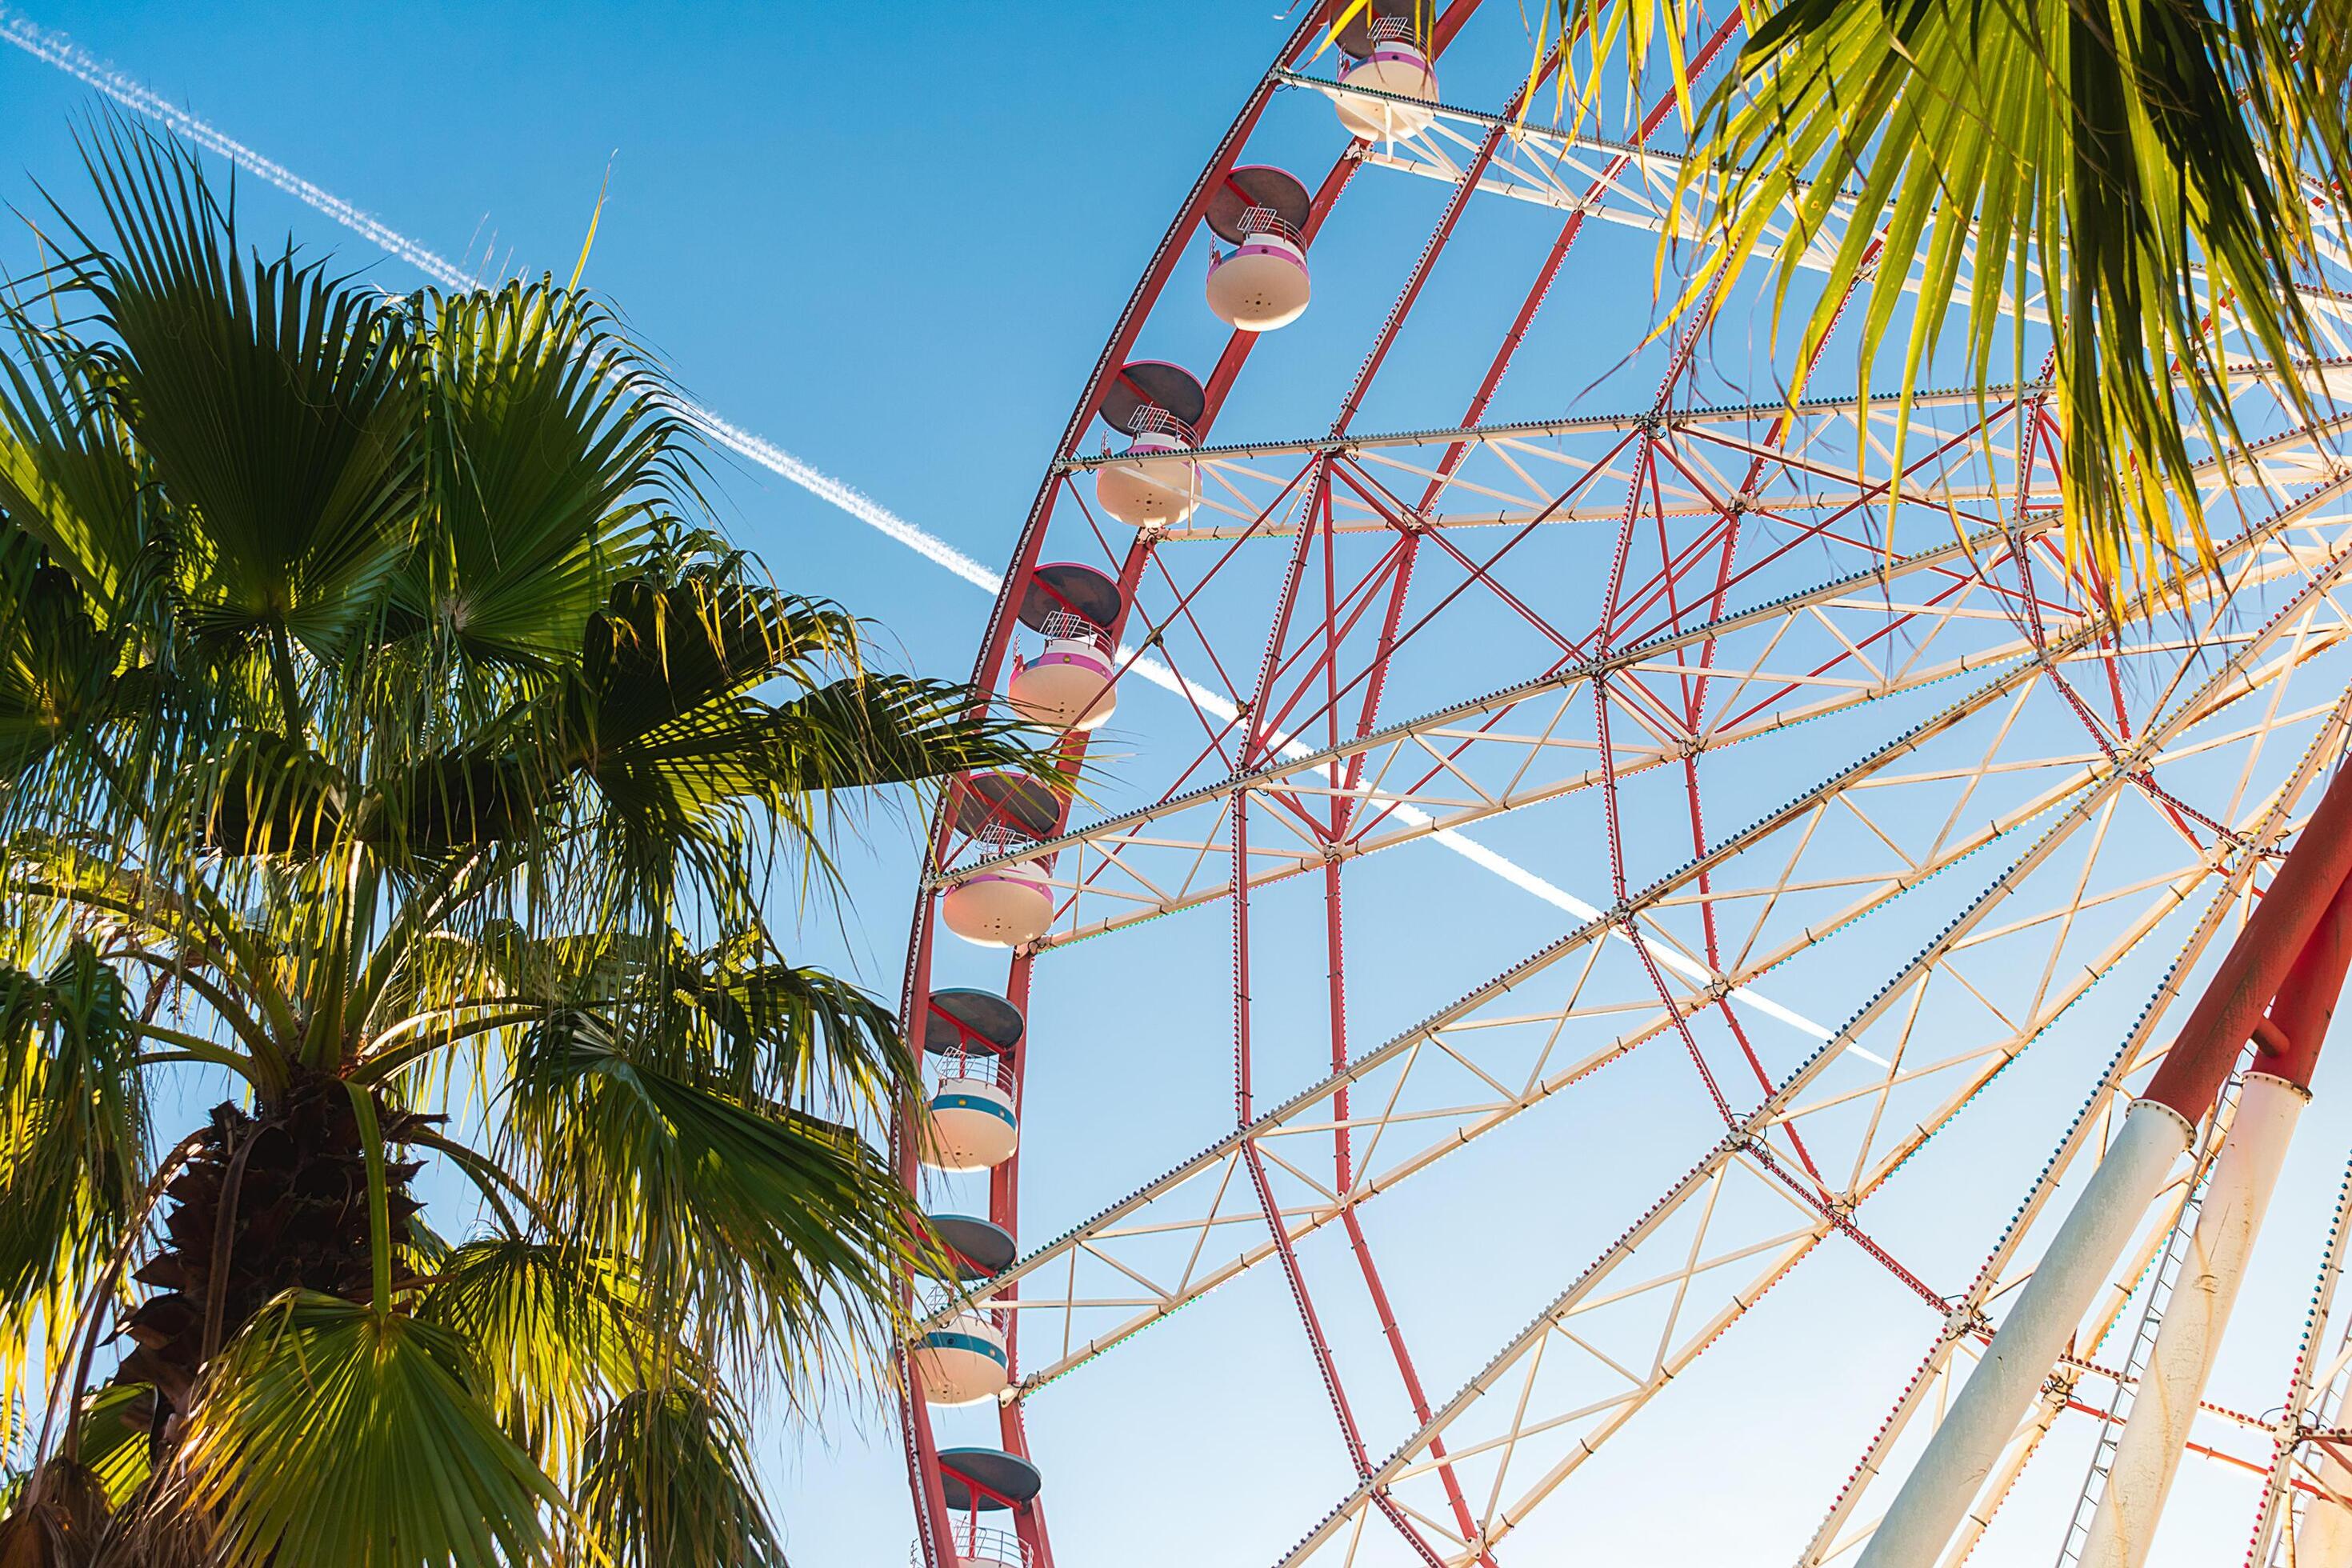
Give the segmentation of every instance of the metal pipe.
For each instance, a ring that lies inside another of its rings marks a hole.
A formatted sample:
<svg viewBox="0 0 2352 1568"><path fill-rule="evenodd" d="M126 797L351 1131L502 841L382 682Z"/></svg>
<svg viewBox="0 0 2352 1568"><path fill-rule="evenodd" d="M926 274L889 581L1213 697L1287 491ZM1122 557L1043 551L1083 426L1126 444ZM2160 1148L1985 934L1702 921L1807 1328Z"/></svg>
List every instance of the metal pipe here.
<svg viewBox="0 0 2352 1568"><path fill-rule="evenodd" d="M1934 1568L2021 1420L2027 1406L2074 1333L2178 1159L2189 1148L2194 1128L2170 1106L2145 1099L2132 1102L2120 1131L1857 1562L1857 1568Z"/></svg>
<svg viewBox="0 0 2352 1568"><path fill-rule="evenodd" d="M2352 1468L2330 1447L2321 1446L2315 1468L2322 1493L2308 1500L2294 1537L2293 1563L2299 1568L2352 1568Z"/></svg>
<svg viewBox="0 0 2352 1568"><path fill-rule="evenodd" d="M2352 866L2352 770L2339 771L2207 988L2146 1090L2145 1097L2167 1105L2194 1122L2210 1111L2242 1048L2273 1001L2288 990L2289 973L2324 921L2336 928L2342 916L2328 920ZM2296 1043L2307 1053L2316 1053L2317 1037Z"/></svg>
<svg viewBox="0 0 2352 1568"><path fill-rule="evenodd" d="M2265 1020L2278 1042L2264 1041L2267 1058L2259 1068L2307 1089L2352 961L2352 879L2348 877L2304 944Z"/></svg>
<svg viewBox="0 0 2352 1568"><path fill-rule="evenodd" d="M2140 1384L2081 1559L2087 1568L2137 1568L2147 1558L2194 1417L2299 1116L2311 1097L2308 1085L2352 956L2352 884L2341 885L2310 924L2269 1007L2251 1030L2262 1051L2260 1069L2245 1075L2241 1099L2190 1240L2189 1268L2168 1303L2148 1367ZM2281 900L2284 868L2263 901L2266 910ZM2332 786L2322 812L2338 795Z"/></svg>
<svg viewBox="0 0 2352 1568"><path fill-rule="evenodd" d="M2054 1380L2044 1388L2029 1427L2017 1441L2009 1459L1991 1486L1984 1489L1982 1500L1969 1513L1943 1561L1943 1568L1963 1568L1991 1525L1993 1518L2052 1430L2059 1415L2068 1407L2072 1384Z"/></svg>
<svg viewBox="0 0 2352 1568"><path fill-rule="evenodd" d="M2226 1141L2213 1168L2204 1203L2191 1234L2187 1265L2167 1304L2148 1365L2141 1378L2080 1559L2084 1568L2136 1568L2145 1563L2193 1421L2298 1118L2310 1093L2280 1077L2260 1072L2247 1074Z"/></svg>

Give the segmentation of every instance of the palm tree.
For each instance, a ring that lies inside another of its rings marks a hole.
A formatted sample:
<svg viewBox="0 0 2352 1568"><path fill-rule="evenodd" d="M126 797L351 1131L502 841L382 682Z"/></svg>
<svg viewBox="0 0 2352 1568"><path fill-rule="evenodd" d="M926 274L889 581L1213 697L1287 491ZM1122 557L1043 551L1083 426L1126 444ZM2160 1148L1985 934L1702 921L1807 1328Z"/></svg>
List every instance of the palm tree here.
<svg viewBox="0 0 2352 1568"><path fill-rule="evenodd" d="M960 688L864 668L858 623L835 605L779 593L707 527L692 438L655 369L589 297L553 283L395 298L295 257L246 253L234 210L179 149L109 123L89 139L99 218L58 216L51 265L0 308L0 1393L33 1447L0 1530L5 1568L101 1563L308 1565L760 1564L782 1561L746 1450L745 1408L759 1394L799 1398L887 1344L904 1267L931 1243L907 1194L859 1130L913 1080L890 1012L837 977L792 963L769 921L771 893L835 899L830 846L857 793L1034 760ZM479 1235L437 1234L417 1194L479 1192ZM219 1097L175 1139L150 1124Z"/></svg>
<svg viewBox="0 0 2352 1568"><path fill-rule="evenodd" d="M2329 399L2311 363L2320 353L2305 294L2315 264L2352 170L2352 2L2326 0L1741 0L1750 34L1731 67L1696 104L1687 53L1699 0L1553 0L1538 53L1585 108L1612 69L1637 83L1660 54L1695 138L1684 187L1706 186L1714 216L1702 252L1685 274L1685 302L1724 299L1779 214L1793 214L1792 234L1770 262L1775 324L1805 251L1840 205L1847 220L1802 325L1801 363L1825 338L1850 289L1865 301L1857 353L1867 366L1904 313L1899 421L1908 422L1910 389L1939 342L1961 355L1980 395L2001 374L2024 384L2047 372L2066 441L2061 461L2067 536L2119 607L2131 586L2163 579L2175 554L2209 549L2189 444L2192 435L2225 455L2236 448L2229 339L2257 358L2305 419ZM2012 302L2039 291L2047 333L2025 331Z"/></svg>

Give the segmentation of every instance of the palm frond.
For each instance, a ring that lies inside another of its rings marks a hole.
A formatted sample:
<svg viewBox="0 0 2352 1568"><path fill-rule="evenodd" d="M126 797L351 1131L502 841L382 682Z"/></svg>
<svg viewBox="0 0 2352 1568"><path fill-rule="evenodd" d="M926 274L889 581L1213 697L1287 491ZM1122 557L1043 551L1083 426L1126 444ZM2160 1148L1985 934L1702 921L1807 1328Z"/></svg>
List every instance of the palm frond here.
<svg viewBox="0 0 2352 1568"><path fill-rule="evenodd" d="M831 795L873 787L941 779L970 771L1003 770L1030 773L1066 788L1070 782L1056 773L1050 753L1038 750L1032 731L976 716L967 689L953 683L887 673L865 673L829 684L770 710L762 725L773 751L772 774L798 793Z"/></svg>
<svg viewBox="0 0 2352 1568"><path fill-rule="evenodd" d="M805 689L818 684L825 668L857 659L859 641L856 621L837 607L821 601L795 598L727 576L698 574L668 585L639 578L615 586L607 605L586 623L579 680L562 717L561 739L581 757L600 759L627 746L646 742L673 723L772 679L782 678Z"/></svg>
<svg viewBox="0 0 2352 1568"><path fill-rule="evenodd" d="M14 799L30 791L71 792L87 805L108 780L91 772L101 730L134 720L145 710L152 692L139 673L127 668L124 637L100 624L89 597L72 574L53 565L33 536L0 521L0 796L20 820L33 803ZM100 828L110 813L89 810L88 826ZM35 776L46 770L59 775L45 783Z"/></svg>
<svg viewBox="0 0 2352 1568"><path fill-rule="evenodd" d="M812 1385L838 1353L871 1357L884 1342L899 1267L928 1245L919 1213L880 1154L851 1129L780 1105L747 1103L645 1058L658 1052L583 1016L530 1032L514 1064L506 1131L509 1163L579 1246L635 1258L647 1310L691 1333L735 1373L757 1379L781 1367L795 1389Z"/></svg>
<svg viewBox="0 0 2352 1568"><path fill-rule="evenodd" d="M594 1256L566 1241L514 1238L469 1242L452 1250L415 1307L418 1319L446 1330L469 1359L468 1381L520 1444L553 1475L570 1475L578 1468L593 1426L620 1391L642 1384L666 1357L634 1302L635 1286L614 1258Z"/></svg>
<svg viewBox="0 0 2352 1568"><path fill-rule="evenodd" d="M564 1564L610 1563L613 1568L676 1568L679 1565L726 1564L730 1568L786 1568L786 1557L762 1501L740 1416L716 1391L681 1385L630 1392L600 1423L591 1436L587 1466L577 1491L577 1533L562 1555Z"/></svg>
<svg viewBox="0 0 2352 1568"><path fill-rule="evenodd" d="M111 1255L138 1205L146 1182L149 1110L128 991L88 940L77 940L46 977L14 969L0 971L0 1406L13 1408L23 1380L64 1363L72 1306ZM48 1369L27 1365L37 1344L44 1346Z"/></svg>
<svg viewBox="0 0 2352 1568"><path fill-rule="evenodd" d="M92 1393L83 1401L78 1461L100 1486L110 1511L128 1507L150 1477L153 1397L152 1390L138 1384L113 1384Z"/></svg>
<svg viewBox="0 0 2352 1568"><path fill-rule="evenodd" d="M415 332L422 342L430 462L426 531L403 572L396 596L407 616L442 631L469 658L549 669L577 657L582 626L603 606L614 584L646 565L648 548L674 528L667 508L693 494L688 429L669 408L656 374L601 310L583 296L544 280L473 295L420 300Z"/></svg>
<svg viewBox="0 0 2352 1568"><path fill-rule="evenodd" d="M110 613L130 608L125 596L143 574L141 562L156 542L155 521L146 503L136 448L108 391L101 358L65 335L38 326L15 303L0 303L0 323L14 352L0 351L0 508L13 526L37 537L58 564L70 572L83 590Z"/></svg>
<svg viewBox="0 0 2352 1568"><path fill-rule="evenodd" d="M1579 123L1597 113L1602 93L1613 86L1620 91L1627 121L1638 120L1654 61L1664 55L1664 84L1674 95L1684 127L1694 124L1694 63L1698 28L1706 24L1706 8L1693 0L1550 0L1538 17L1538 37L1520 106L1523 119L1541 108L1543 78L1550 73L1554 118ZM1743 0L1742 9L1752 21L1769 6Z"/></svg>
<svg viewBox="0 0 2352 1568"><path fill-rule="evenodd" d="M1758 30L1715 103L1714 150L1726 176L1717 250L1694 276L1694 289L1729 280L1757 251L1765 210L1792 196L1798 230L1775 266L1782 300L1795 258L1839 202L1848 206L1845 235L1805 325L1801 358L1821 343L1849 286L1868 291L1860 358L1871 363L1920 267L1904 353L1906 389L1958 310L1972 375L1983 386L2000 346L2017 380L2032 379L2021 306L2037 289L2050 321L2069 533L2113 595L2160 574L2177 552L2209 548L2185 423L2225 454L2239 444L2228 367L2230 331L2282 368L2316 355L2294 267L2311 254L2308 209L2267 162L2263 135L2240 109L2244 67L2221 16L2191 0L1986 6L1957 0L1918 0L1899 8L1791 0ZM2315 403L2291 367L2280 379L2306 416ZM1962 290L1962 267L1973 263L1975 287Z"/></svg>
<svg viewBox="0 0 2352 1568"><path fill-rule="evenodd" d="M878 1115L918 1087L917 1063L898 1035L895 1013L856 985L819 968L762 959L749 941L719 950L671 960L662 983L685 1016L663 1019L655 1037L677 1043L740 1100L793 1104L805 1109Z"/></svg>
<svg viewBox="0 0 2352 1568"><path fill-rule="evenodd" d="M278 634L329 656L378 615L381 596L414 542L423 460L406 317L375 291L346 287L320 264L239 258L227 210L214 199L181 144L114 123L86 159L108 224L98 237L58 211L89 253L74 267L112 371L108 394L185 523L188 613L196 624L226 637Z"/></svg>
<svg viewBox="0 0 2352 1568"><path fill-rule="evenodd" d="M498 1568L541 1559L563 1497L467 1385L468 1354L448 1329L330 1297L291 1292L255 1320L220 1359L190 1420L178 1474L166 1479L186 1498L186 1515L215 1521L214 1561L225 1568Z"/></svg>
<svg viewBox="0 0 2352 1568"><path fill-rule="evenodd" d="M194 802L195 843L205 851L232 857L273 856L299 861L310 859L339 837L349 788L341 770L308 745L275 731L239 732L224 738L217 755L190 779L200 795Z"/></svg>
<svg viewBox="0 0 2352 1568"><path fill-rule="evenodd" d="M2308 14L2262 5L2218 8L2179 0L1750 0L1750 39L1708 97L1677 198L1705 195L1712 215L1703 253L1686 274L1681 307L1720 308L1745 268L1769 256L1772 320L1808 292L1795 363L1811 364L1851 292L1866 300L1857 353L1866 380L1882 345L1901 344L1896 425L1908 426L1911 391L1940 346L1962 354L1980 395L1998 375L2029 384L2048 354L2064 441L2061 465L2068 541L2116 605L2179 556L2210 551L2190 442L2228 455L2239 447L2230 363L2257 357L2303 418L2326 399L2302 273L2315 259L2314 203L2305 196L2347 168L2342 34L2352 9L2336 0ZM1555 0L1564 40L1573 21L1601 60L1620 58L1633 83L1664 45L1669 79L1688 102L1687 40L1697 12L1679 0ZM1815 293L1791 287L1827 250L1826 277Z"/></svg>

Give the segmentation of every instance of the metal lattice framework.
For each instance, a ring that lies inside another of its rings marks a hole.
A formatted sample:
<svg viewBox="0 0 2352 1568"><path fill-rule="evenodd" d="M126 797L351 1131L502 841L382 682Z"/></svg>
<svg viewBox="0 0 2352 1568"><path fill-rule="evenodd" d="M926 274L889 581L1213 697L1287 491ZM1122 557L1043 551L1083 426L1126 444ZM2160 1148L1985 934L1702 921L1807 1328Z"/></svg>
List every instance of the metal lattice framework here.
<svg viewBox="0 0 2352 1568"><path fill-rule="evenodd" d="M2049 1237L2045 1216L2167 1046L2173 1005L2237 929L2352 736L2352 419L2301 426L2252 356L2238 366L2243 448L2202 469L2221 573L2170 578L2113 616L2069 559L2058 526L2059 433L2041 385L1891 396L1831 390L1837 338L1821 366L1760 362L1744 402L1718 369L1728 302L1714 329L1628 319L1606 353L1648 397L1577 391L1535 362L1539 336L1580 264L1597 279L1705 228L1704 182L1681 197L1670 98L1626 108L1629 140L1523 124L1526 39L1468 0L1443 8L1430 42L1450 92L1490 55L1493 112L1434 109L1424 130L1387 143L1333 127L1305 233L1322 313L1344 312L1370 342L1337 402L1297 416L1311 434L1244 439L1219 420L1254 377L1281 378L1289 333L1203 338L1187 287L1202 212L1241 163L1329 123L1336 61L1308 16L1285 44L1177 214L1077 402L1007 573L976 668L999 689L1019 635L1014 610L1038 565L1092 563L1119 584L1118 730L1066 740L1083 795L1054 832L1008 851L941 823L909 951L908 1023L940 984L982 982L1042 1016L1064 975L1115 973L1148 992L1231 996L1232 1047L1128 1029L1154 1058L1232 1077L1231 1122L1116 1202L1069 1194L1026 1210L1087 1216L1042 1235L1024 1210L1019 1155L980 1180L1020 1255L952 1308L1006 1325L1013 1378L990 1417L902 1406L923 1552L950 1568L970 1528L950 1517L937 1455L945 1421L1033 1461L1049 1478L1039 1501L1013 1510L1019 1553L1050 1568L1055 1453L1031 1451L1028 1415L1117 1359L1189 1330L1179 1310L1265 1271L1249 1331L1305 1355L1345 1479L1277 1539L1213 1538L1217 1559L1320 1564L1502 1563L1581 1541L1613 1447L1706 1429L1690 1463L1736 1468L1738 1437L1706 1421L1715 1361L1739 1355L1748 1321L1827 1274L1832 1296L1864 1289L1918 1358L1883 1393L1884 1421L1808 1435L1843 1456L1813 1528L1741 1560L1843 1563ZM1943 1562L2014 1522L2037 1559L2074 1550L2217 1146L2174 1179ZM2335 1312L2341 1197L2273 1247L2301 1247L2318 1272L2265 1364L2274 1381L2216 1394L2192 1448L2241 1491L2252 1523L2246 1562L2281 1561L2299 1511L2352 1487ZM1375 1236L1392 1194L1446 1183L1452 1202L1521 1204L1539 1185L1573 1193L1599 1251L1559 1256L1516 1301L1521 1328L1486 1347L1392 1297L1391 1261L1446 1250L1423 1217ZM1140 532L1097 506L1087 446L1120 366L1206 342L1197 502L1189 516ZM939 893L1013 861L1043 858L1055 903L1050 928L992 972L936 923ZM1351 974L1349 958L1411 952L1431 910L1469 879L1493 909L1465 905L1445 963L1477 978L1418 1016L1391 1013L1395 977ZM1661 1184L1575 1161L1535 1167L1522 1121L1641 1120ZM2309 298L2331 349L2352 356L2346 277L2312 278ZM1557 417L1489 422L1514 357ZM2001 1512L2035 1460L2064 1472L2042 1513ZM1449 258L1494 244L1471 289L1448 288ZM2065 1105L2038 1122L2018 1113L2021 1078ZM1925 1214L1921 1183L1955 1182L1952 1216ZM1736 11L1708 26L1702 62L1736 41ZM1360 410L1418 410L1381 431Z"/></svg>

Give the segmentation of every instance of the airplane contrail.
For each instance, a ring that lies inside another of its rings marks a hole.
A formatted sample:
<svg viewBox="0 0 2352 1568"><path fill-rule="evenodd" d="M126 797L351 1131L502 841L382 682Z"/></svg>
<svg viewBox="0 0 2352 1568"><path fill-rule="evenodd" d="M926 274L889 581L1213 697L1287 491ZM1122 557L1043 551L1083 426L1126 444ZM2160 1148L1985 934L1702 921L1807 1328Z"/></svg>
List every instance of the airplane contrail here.
<svg viewBox="0 0 2352 1568"><path fill-rule="evenodd" d="M483 279L98 59L64 35L47 29L0 5L0 39L88 84L125 108L159 122L411 265L444 289L470 290ZM1003 590L1002 574L837 479L691 401L676 398L677 411L718 444L799 487L993 596ZM1598 920L1603 911L1455 829L1443 828L1431 835L1443 847L1580 921ZM1234 702L1122 644L1118 656L1137 677L1186 698L1224 723L1240 717ZM1768 997L1741 986L1730 994L1815 1040L1828 1042L1833 1032ZM1662 965L1704 984L1721 978L1667 943L1612 930L1619 941L1637 941ZM1368 795L1407 826L1426 826L1434 819L1411 803ZM1273 737L1280 754L1296 759L1310 751L1302 742L1276 731ZM1845 1050L1884 1067L1884 1059L1851 1042Z"/></svg>

